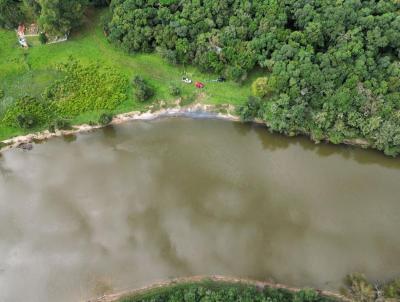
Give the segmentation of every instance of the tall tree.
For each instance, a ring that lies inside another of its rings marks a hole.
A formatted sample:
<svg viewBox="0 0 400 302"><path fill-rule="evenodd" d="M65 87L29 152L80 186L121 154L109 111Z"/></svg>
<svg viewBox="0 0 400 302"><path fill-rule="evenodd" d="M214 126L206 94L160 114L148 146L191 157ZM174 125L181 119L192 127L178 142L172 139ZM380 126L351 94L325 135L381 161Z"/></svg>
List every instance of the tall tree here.
<svg viewBox="0 0 400 302"><path fill-rule="evenodd" d="M20 8L20 1L16 0L0 0L0 27L11 28L15 27L23 20L23 16L22 12Z"/></svg>
<svg viewBox="0 0 400 302"><path fill-rule="evenodd" d="M70 0L66 1L60 0L38 0L41 7L41 12L39 22L43 29L48 33L54 35L63 35L69 33L70 30L80 24L83 13L88 3L88 0Z"/></svg>

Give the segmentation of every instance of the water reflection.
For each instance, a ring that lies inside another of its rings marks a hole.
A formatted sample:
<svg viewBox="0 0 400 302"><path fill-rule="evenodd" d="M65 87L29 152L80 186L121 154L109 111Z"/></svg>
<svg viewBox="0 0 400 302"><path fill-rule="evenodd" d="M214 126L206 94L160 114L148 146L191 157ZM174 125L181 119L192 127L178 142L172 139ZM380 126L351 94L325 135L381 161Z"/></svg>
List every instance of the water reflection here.
<svg viewBox="0 0 400 302"><path fill-rule="evenodd" d="M400 272L400 239L398 235L400 224L399 188L400 174L399 161L349 147L343 148L324 144L314 145L305 138L290 138L270 134L264 127L212 120L168 119L156 121L132 123L81 135L72 145L58 138L37 146L30 152L15 150L5 153L0 160L0 170L13 175L7 179L0 174L0 301L80 301L87 297L110 291L136 287L164 278L200 274L223 274L274 280L298 286L339 287L344 274L358 270L375 279L391 278Z"/></svg>
<svg viewBox="0 0 400 302"><path fill-rule="evenodd" d="M248 134L249 132L253 131L254 124L250 122L245 122L247 123L233 123L233 126L236 132L241 135L244 136Z"/></svg>
<svg viewBox="0 0 400 302"><path fill-rule="evenodd" d="M254 125L253 128L255 130L262 145L265 150L274 151L276 151L280 149L284 149L288 148L291 144L296 144L298 141L298 139L276 134L277 135L268 135L267 136L266 131L271 131L264 125Z"/></svg>
<svg viewBox="0 0 400 302"><path fill-rule="evenodd" d="M65 142L70 143L75 142L77 140L77 136L73 134L66 134L68 135L63 135L62 137Z"/></svg>
<svg viewBox="0 0 400 302"><path fill-rule="evenodd" d="M105 138L112 138L110 139L116 138L117 134L117 130L116 130L115 126L111 125L109 125L103 128L102 129L103 134Z"/></svg>

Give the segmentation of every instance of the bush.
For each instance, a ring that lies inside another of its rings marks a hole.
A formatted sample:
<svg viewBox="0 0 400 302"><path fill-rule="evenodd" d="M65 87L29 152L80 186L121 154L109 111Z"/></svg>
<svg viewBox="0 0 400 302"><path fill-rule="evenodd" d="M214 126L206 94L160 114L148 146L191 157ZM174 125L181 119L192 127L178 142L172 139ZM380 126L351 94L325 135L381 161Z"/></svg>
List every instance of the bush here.
<svg viewBox="0 0 400 302"><path fill-rule="evenodd" d="M170 94L173 96L180 96L181 94L181 90L177 85L173 84L169 87L170 90Z"/></svg>
<svg viewBox="0 0 400 302"><path fill-rule="evenodd" d="M261 101L258 97L250 96L246 104L239 107L237 111L238 115L240 116L241 120L246 122L251 121L258 116L261 105Z"/></svg>
<svg viewBox="0 0 400 302"><path fill-rule="evenodd" d="M46 125L51 119L53 114L52 105L38 100L32 97L26 96L16 102L6 109L2 122L6 125L12 127L17 127L26 129L30 129L37 126Z"/></svg>
<svg viewBox="0 0 400 302"><path fill-rule="evenodd" d="M69 120L63 119L58 119L55 121L55 125L57 129L62 130L66 130L71 129L71 124Z"/></svg>
<svg viewBox="0 0 400 302"><path fill-rule="evenodd" d="M48 129L49 131L54 133L57 130L68 130L72 128L71 123L69 120L63 119L57 119L50 124L49 123Z"/></svg>
<svg viewBox="0 0 400 302"><path fill-rule="evenodd" d="M32 114L18 114L16 118L16 122L19 127L25 129L30 129L34 127L37 123L35 116Z"/></svg>
<svg viewBox="0 0 400 302"><path fill-rule="evenodd" d="M48 39L45 33L43 33L43 32L39 34L39 40L41 44L46 44L48 41Z"/></svg>
<svg viewBox="0 0 400 302"><path fill-rule="evenodd" d="M104 113L100 115L99 120L99 124L103 125L104 126L105 126L111 123L113 119L113 115L109 113Z"/></svg>
<svg viewBox="0 0 400 302"><path fill-rule="evenodd" d="M386 298L396 299L400 300L400 278L399 278L387 284L384 288L384 293Z"/></svg>
<svg viewBox="0 0 400 302"><path fill-rule="evenodd" d="M147 100L153 96L154 95L154 91L146 82L141 76L135 76L132 82L132 84L135 89L135 96L139 101L143 102Z"/></svg>
<svg viewBox="0 0 400 302"><path fill-rule="evenodd" d="M54 123L52 123L48 125L48 130L49 132L54 133L56 132L56 127Z"/></svg>
<svg viewBox="0 0 400 302"><path fill-rule="evenodd" d="M5 95L5 94L4 90L0 88L0 99L2 99Z"/></svg>
<svg viewBox="0 0 400 302"><path fill-rule="evenodd" d="M371 302L375 301L376 294L374 289L371 283L369 283L364 275L357 273L346 276L345 282L347 287L346 291L346 295L356 301L365 302Z"/></svg>

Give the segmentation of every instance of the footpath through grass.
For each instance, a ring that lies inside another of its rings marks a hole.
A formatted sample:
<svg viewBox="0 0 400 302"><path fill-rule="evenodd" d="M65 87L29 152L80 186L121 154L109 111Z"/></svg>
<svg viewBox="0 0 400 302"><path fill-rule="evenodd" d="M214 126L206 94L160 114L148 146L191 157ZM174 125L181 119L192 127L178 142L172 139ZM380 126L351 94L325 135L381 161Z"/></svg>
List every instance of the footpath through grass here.
<svg viewBox="0 0 400 302"><path fill-rule="evenodd" d="M169 104L177 97L170 96L169 87L173 84L180 87L183 97L197 97L201 91L201 98L202 102L212 104L231 104L236 105L244 103L250 93L250 84L252 79L241 85L230 81L222 83L210 82L210 80L216 79L219 75L205 74L200 72L192 66L172 66L157 54L128 54L108 43L103 33L100 20L105 11L93 10L87 12L83 27L78 31L73 33L69 41L57 44L41 45L36 38L27 38L31 45L28 50L21 49L18 45L15 32L0 29L0 88L3 93L3 97L0 96L0 122L6 110L13 102L25 95L39 97L45 89L61 76L54 68L58 64L69 61L71 57L78 60L83 64L98 63L102 66L108 66L123 74L130 81L136 75L141 75L155 90L155 96L148 102L140 102L134 98L133 88L130 88L128 99L120 105L113 113L119 113L137 110L146 110L152 103L162 100ZM0 140L29 132L41 130L43 126L29 130L6 126L0 123ZM73 119L72 124L78 124L97 120L101 111L84 112ZM193 84L185 84L181 82L181 77L185 72L195 81L205 82L205 88L201 90L196 89Z"/></svg>

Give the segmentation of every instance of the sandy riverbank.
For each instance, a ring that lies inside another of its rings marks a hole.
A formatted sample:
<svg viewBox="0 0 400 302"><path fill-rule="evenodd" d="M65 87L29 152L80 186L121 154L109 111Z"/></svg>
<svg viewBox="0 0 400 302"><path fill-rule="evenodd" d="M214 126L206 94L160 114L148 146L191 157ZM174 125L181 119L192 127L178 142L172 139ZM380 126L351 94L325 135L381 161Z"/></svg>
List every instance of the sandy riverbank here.
<svg viewBox="0 0 400 302"><path fill-rule="evenodd" d="M225 120L229 121L240 122L240 117L233 114L234 110L234 107L228 105L223 108L225 113L218 112L222 108L217 108L216 106L199 103L196 103L191 105L183 107L178 105L172 108L161 109L153 112L151 110L144 112L135 111L116 115L110 124L115 125L137 120L152 120L164 117L181 117L204 118L212 118ZM83 124L74 126L69 130L58 130L54 132L51 132L47 130L40 132L14 137L0 142L5 145L0 150L0 152L15 148L22 147L33 143L47 140L52 138L78 134L91 131L105 127L101 125L93 125ZM366 148L370 147L370 143L364 139L360 138L353 139L345 139L342 144ZM269 125L261 120L256 120L252 123L264 124ZM327 138L325 141L330 142Z"/></svg>
<svg viewBox="0 0 400 302"><path fill-rule="evenodd" d="M181 116L200 118L214 118L232 121L240 121L240 118L229 113L223 114L218 112L216 106L197 103L192 105L184 107L177 106L173 108L161 109L154 112L149 111L144 113L137 111L119 114L115 116L110 124L115 125L137 120L152 120L164 117L183 117ZM0 149L0 152L19 147L36 142L44 141L55 137L59 137L71 135L75 135L81 133L88 132L105 127L104 126L98 125L93 125L83 124L74 126L69 130L58 130L54 132L51 132L47 130L44 131L15 137L2 141L5 146Z"/></svg>
<svg viewBox="0 0 400 302"><path fill-rule="evenodd" d="M293 292L298 292L303 289L291 287L276 283L264 281L260 281L249 279L215 275L213 276L196 276L183 278L179 278L166 281L159 282L137 289L113 294L105 295L104 296L86 301L87 302L115 302L124 297L129 296L133 296L143 294L152 290L165 288L176 285L201 283L207 281L230 284L234 285L237 284L242 284L254 286L260 289L268 288L283 289ZM334 292L328 291L321 291L317 290L319 294L345 302L351 302L352 300Z"/></svg>

